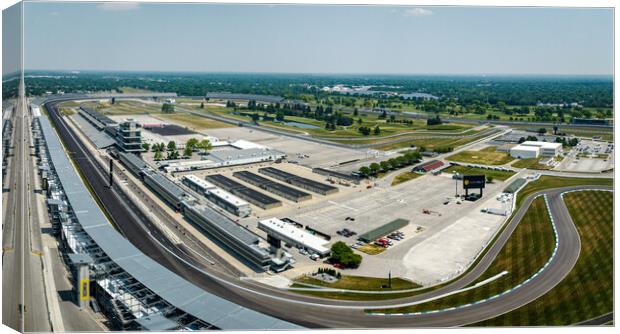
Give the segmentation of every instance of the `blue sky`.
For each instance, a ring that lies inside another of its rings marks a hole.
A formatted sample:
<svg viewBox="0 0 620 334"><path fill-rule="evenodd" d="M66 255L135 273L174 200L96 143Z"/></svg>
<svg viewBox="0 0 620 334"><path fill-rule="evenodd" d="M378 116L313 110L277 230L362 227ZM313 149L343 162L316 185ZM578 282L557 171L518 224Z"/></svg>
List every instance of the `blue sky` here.
<svg viewBox="0 0 620 334"><path fill-rule="evenodd" d="M613 11L608 9L518 8L360 6L156 4L31 3L25 5L25 69L194 71L326 73L466 74L596 74L611 75L613 71Z"/></svg>

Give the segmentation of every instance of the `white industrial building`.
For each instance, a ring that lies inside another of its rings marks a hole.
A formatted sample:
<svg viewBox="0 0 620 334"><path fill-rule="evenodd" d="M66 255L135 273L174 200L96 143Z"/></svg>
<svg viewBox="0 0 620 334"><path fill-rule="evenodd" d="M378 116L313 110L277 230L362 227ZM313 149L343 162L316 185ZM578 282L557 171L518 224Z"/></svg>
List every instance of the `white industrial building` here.
<svg viewBox="0 0 620 334"><path fill-rule="evenodd" d="M243 218L249 216L251 213L251 208L249 203L230 193L221 189L209 182L194 175L183 176L182 182L192 189L204 195L208 199L215 204L231 213Z"/></svg>
<svg viewBox="0 0 620 334"><path fill-rule="evenodd" d="M252 148L250 149L236 149L210 152L203 160L195 161L182 161L171 163L163 168L169 173L215 168L265 162L274 161L285 158L286 154L277 150L267 149Z"/></svg>
<svg viewBox="0 0 620 334"><path fill-rule="evenodd" d="M309 252L317 254L323 257L329 254L330 250L325 245L329 242L306 231L297 227L293 224L281 220L277 218L271 218L265 220L259 221L258 228L266 232L269 236L299 248L303 248L309 251Z"/></svg>
<svg viewBox="0 0 620 334"><path fill-rule="evenodd" d="M561 153L562 147L562 143L555 143L535 141L526 141L514 147L510 151L511 156L517 158L523 159L530 158L536 158L540 156L549 157L556 156Z"/></svg>
<svg viewBox="0 0 620 334"><path fill-rule="evenodd" d="M535 158L539 157L540 153L540 149L538 147L528 146L518 145L510 149L510 155L515 158L522 159L526 159Z"/></svg>

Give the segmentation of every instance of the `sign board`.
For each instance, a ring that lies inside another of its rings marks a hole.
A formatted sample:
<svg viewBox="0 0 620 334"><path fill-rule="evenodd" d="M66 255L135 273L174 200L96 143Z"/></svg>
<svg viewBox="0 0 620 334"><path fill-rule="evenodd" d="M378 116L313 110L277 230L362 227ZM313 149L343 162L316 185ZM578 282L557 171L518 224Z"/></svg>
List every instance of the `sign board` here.
<svg viewBox="0 0 620 334"><path fill-rule="evenodd" d="M90 298L90 286L89 288L90 283L89 279L83 279L81 280L80 281L80 292L79 290L81 300L89 300Z"/></svg>
<svg viewBox="0 0 620 334"><path fill-rule="evenodd" d="M463 178L463 188L466 189L480 189L485 188L486 179L485 175L464 175Z"/></svg>

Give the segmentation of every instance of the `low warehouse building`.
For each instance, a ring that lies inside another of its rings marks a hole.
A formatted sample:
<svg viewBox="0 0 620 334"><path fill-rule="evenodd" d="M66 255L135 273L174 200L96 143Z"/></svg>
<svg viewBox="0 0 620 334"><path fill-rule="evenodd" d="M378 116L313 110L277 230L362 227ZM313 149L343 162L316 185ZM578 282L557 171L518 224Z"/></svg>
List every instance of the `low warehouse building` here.
<svg viewBox="0 0 620 334"><path fill-rule="evenodd" d="M370 242L393 232L408 225L410 221L403 219L397 219L365 233L361 234L358 239L366 242Z"/></svg>
<svg viewBox="0 0 620 334"><path fill-rule="evenodd" d="M152 189L162 198L174 208L179 211L182 203L189 205L195 203L196 199L190 195L177 185L164 176L156 172L146 172L144 178L144 183Z"/></svg>
<svg viewBox="0 0 620 334"><path fill-rule="evenodd" d="M250 231L232 221L216 211L206 206L198 205L184 207L183 212L185 217L199 226L227 248L233 251L239 259L262 271L268 270L271 264L271 257L268 250L259 247L259 237Z"/></svg>
<svg viewBox="0 0 620 334"><path fill-rule="evenodd" d="M306 231L295 226L294 224L283 221L277 218L273 218L259 221L258 228L266 232L270 236L274 238L296 247L305 249L322 257L327 256L331 250L324 246L328 243L328 241L311 234Z"/></svg>
<svg viewBox="0 0 620 334"><path fill-rule="evenodd" d="M510 155L515 158L522 159L530 159L539 157L540 153L540 149L538 147L530 146L519 145L514 147L510 150Z"/></svg>
<svg viewBox="0 0 620 334"><path fill-rule="evenodd" d="M208 175L207 174L206 179L227 191L257 206L266 210L281 206L282 206L282 202L255 190L247 187L225 176L218 174Z"/></svg>
<svg viewBox="0 0 620 334"><path fill-rule="evenodd" d="M561 153L562 147L561 143L548 142L534 141L525 141L520 145L527 147L538 147L540 150L539 154L542 156L551 157L555 156Z"/></svg>
<svg viewBox="0 0 620 334"><path fill-rule="evenodd" d="M309 200L313 197L310 194L290 187L268 179L256 174L246 171L239 171L233 173L233 177L234 176L244 181L270 192L295 202L299 202Z"/></svg>
<svg viewBox="0 0 620 334"><path fill-rule="evenodd" d="M288 183L301 188L323 195L327 195L332 194L338 192L338 188L325 184L309 179L305 178L271 167L265 167L259 169L259 173L263 174Z"/></svg>
<svg viewBox="0 0 620 334"><path fill-rule="evenodd" d="M127 168L129 170L135 175L140 178L142 178L144 173L145 172L150 169L144 160L143 160L133 153L119 152L118 155L119 159Z"/></svg>
<svg viewBox="0 0 620 334"><path fill-rule="evenodd" d="M438 160L431 160L426 162L425 162L416 166L413 168L413 172L424 172L422 173L430 172L437 169L444 167L444 163Z"/></svg>
<svg viewBox="0 0 620 334"><path fill-rule="evenodd" d="M229 212L240 217L248 217L252 211L249 203L243 200L238 197L227 192L221 189L215 188L209 190L205 192L205 197L215 204L223 208Z"/></svg>
<svg viewBox="0 0 620 334"><path fill-rule="evenodd" d="M187 175L183 177L182 182L190 188L202 194L212 202L227 211L240 217L248 217L251 213L251 208L249 203L219 188L215 185L200 178L194 175Z"/></svg>

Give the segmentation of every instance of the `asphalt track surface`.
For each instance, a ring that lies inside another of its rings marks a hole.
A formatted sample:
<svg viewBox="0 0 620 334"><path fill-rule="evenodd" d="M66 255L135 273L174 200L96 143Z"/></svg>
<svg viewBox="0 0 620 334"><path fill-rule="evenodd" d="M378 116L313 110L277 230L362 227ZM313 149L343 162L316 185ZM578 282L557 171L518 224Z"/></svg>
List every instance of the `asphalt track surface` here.
<svg viewBox="0 0 620 334"><path fill-rule="evenodd" d="M20 332L45 332L51 330L47 306L45 299L45 289L42 271L42 264L40 254L34 253L32 245L37 242L33 239L33 231L39 227L37 220L31 217L36 217L36 200L34 190L34 175L30 153L29 120L22 81L19 88L19 95L13 115L14 128L13 133L13 153L9 171L10 177L9 191L4 219L3 226L10 230L4 231L4 238L8 237L11 244L9 248L3 248L2 265L3 272L2 293L2 323Z"/></svg>
<svg viewBox="0 0 620 334"><path fill-rule="evenodd" d="M57 113L55 102L45 104L52 117L53 121L74 161L98 199L122 234L147 255L207 291L254 310L308 327L357 328L414 327L447 327L464 325L492 318L522 306L542 296L560 282L571 270L579 257L580 247L579 236L561 196L564 191L587 189L610 189L610 187L590 186L570 187L548 190L530 195L482 258L471 270L451 283L434 291L410 297L394 300L369 302L329 300L300 295L254 283L234 279L218 273L206 273L199 269L199 262L168 241L131 203L116 187L108 188L106 173L88 155L83 143L76 139ZM555 220L559 241L556 256L545 270L519 289L483 303L453 310L419 315L381 316L365 314L364 308L382 307L388 308L394 305L418 301L460 289L474 282L491 264L523 217L534 197L547 194L550 211ZM151 231L154 238L146 237L146 230Z"/></svg>

